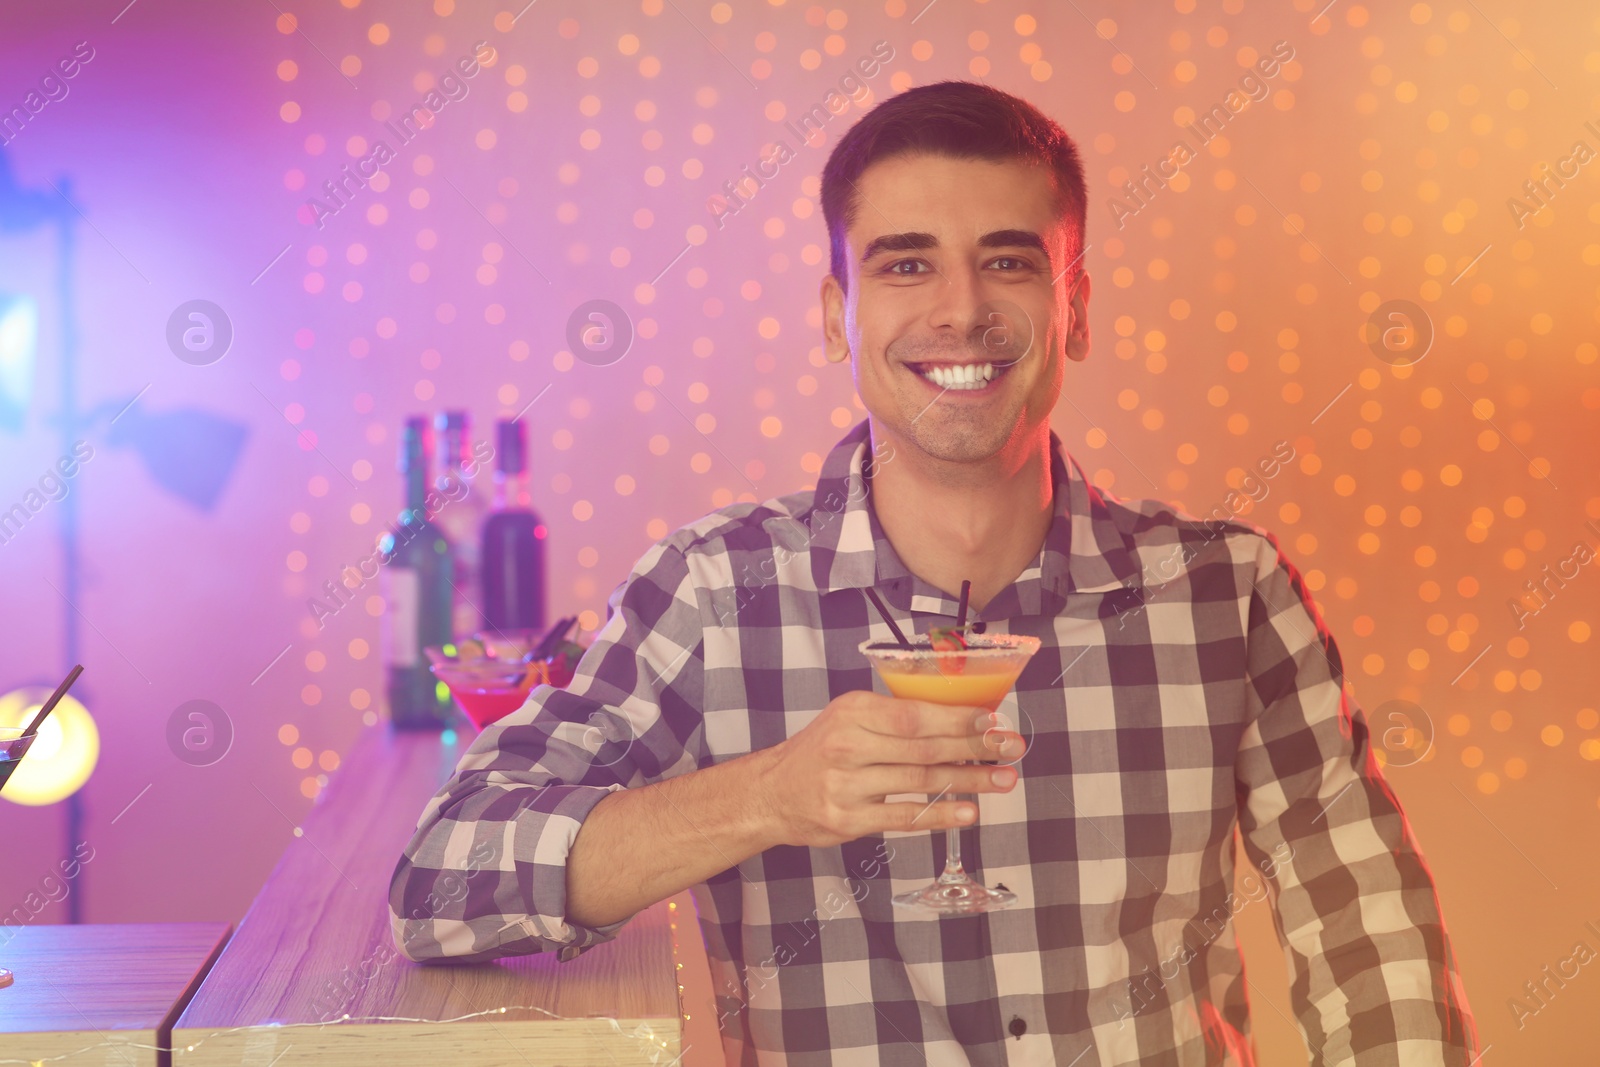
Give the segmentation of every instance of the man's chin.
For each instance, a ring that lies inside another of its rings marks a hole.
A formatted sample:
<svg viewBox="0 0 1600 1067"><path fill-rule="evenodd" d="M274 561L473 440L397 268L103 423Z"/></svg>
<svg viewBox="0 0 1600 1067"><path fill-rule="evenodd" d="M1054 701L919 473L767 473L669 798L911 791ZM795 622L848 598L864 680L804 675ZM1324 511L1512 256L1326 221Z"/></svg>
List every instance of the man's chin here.
<svg viewBox="0 0 1600 1067"><path fill-rule="evenodd" d="M905 425L902 435L908 443L930 458L953 463L982 463L1000 454L1011 435L1009 427L997 424L991 417L976 423L957 417L948 417L948 413L928 411L914 418Z"/></svg>

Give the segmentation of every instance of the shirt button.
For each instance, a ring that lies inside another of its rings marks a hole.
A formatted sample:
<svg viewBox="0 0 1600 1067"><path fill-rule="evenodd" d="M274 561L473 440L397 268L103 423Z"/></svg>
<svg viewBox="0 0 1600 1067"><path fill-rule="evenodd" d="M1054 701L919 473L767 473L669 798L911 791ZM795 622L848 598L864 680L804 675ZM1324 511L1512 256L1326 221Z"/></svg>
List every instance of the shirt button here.
<svg viewBox="0 0 1600 1067"><path fill-rule="evenodd" d="M1019 1040L1027 1030L1027 1025L1024 1019L1019 1016L1013 1016L1008 1025L1008 1031Z"/></svg>

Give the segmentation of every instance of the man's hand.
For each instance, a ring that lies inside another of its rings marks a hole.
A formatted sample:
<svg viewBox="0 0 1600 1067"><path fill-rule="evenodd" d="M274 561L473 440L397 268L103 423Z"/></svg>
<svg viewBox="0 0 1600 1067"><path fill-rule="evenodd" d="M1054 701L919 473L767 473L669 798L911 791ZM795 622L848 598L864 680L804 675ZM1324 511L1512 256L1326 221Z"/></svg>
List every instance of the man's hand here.
<svg viewBox="0 0 1600 1067"><path fill-rule="evenodd" d="M594 804L571 846L566 869L566 914L579 925L594 927L610 924L778 845L828 847L883 831L928 831L966 826L976 820L976 804L957 795L1012 790L1026 742L993 714L976 707L953 707L853 690L832 701L807 727L776 745L640 787L616 790ZM900 793L936 798L888 803L884 798ZM962 765L960 761L1004 760L1003 766Z"/></svg>
<svg viewBox="0 0 1600 1067"><path fill-rule="evenodd" d="M835 698L810 725L765 752L763 772L757 777L759 800L781 843L825 848L885 830L907 831L944 829L972 824L977 814L975 803L952 799L952 795L1010 791L1018 777L1013 766L957 765L960 760L1007 760L1013 764L1026 747L1021 735L1001 728L995 715L979 707L943 705L889 697L867 691L852 691ZM886 795L920 792L936 799L931 802L885 802Z"/></svg>

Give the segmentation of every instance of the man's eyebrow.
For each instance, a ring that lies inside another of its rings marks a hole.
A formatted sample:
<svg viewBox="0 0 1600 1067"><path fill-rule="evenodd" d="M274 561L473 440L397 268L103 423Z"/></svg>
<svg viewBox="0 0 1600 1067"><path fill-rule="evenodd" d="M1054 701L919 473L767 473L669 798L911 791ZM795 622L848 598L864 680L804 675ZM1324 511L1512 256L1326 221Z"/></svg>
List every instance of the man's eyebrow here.
<svg viewBox="0 0 1600 1067"><path fill-rule="evenodd" d="M923 232L906 232L879 236L868 243L861 257L863 263L884 252L919 250L938 247L939 241L934 234Z"/></svg>
<svg viewBox="0 0 1600 1067"><path fill-rule="evenodd" d="M868 243L861 258L863 263L884 252L923 250L938 247L940 242L934 234L923 232L906 232L879 236ZM1048 262L1049 252L1041 236L1036 232L1018 229L1005 229L983 234L978 241L979 248L1031 248L1043 254Z"/></svg>
<svg viewBox="0 0 1600 1067"><path fill-rule="evenodd" d="M1036 232L1017 229L1005 229L991 232L980 237L978 243L981 248L1000 248L1023 247L1035 249L1045 256L1047 263L1049 259L1049 252L1041 236Z"/></svg>

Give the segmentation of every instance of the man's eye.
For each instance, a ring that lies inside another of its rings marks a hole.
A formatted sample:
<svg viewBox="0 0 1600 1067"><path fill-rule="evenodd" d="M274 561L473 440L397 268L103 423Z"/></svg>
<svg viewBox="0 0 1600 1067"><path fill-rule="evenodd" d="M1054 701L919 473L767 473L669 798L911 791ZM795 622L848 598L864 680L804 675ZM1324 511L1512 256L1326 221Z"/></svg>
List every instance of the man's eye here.
<svg viewBox="0 0 1600 1067"><path fill-rule="evenodd" d="M1031 265L1027 261L1017 257L1001 257L992 262L997 265L1007 264L1011 264L1011 270L1027 270Z"/></svg>
<svg viewBox="0 0 1600 1067"><path fill-rule="evenodd" d="M920 270L901 270L902 267L909 266L914 268L927 265L921 261L914 259L904 259L890 264L887 268L887 273L907 275L925 272Z"/></svg>

